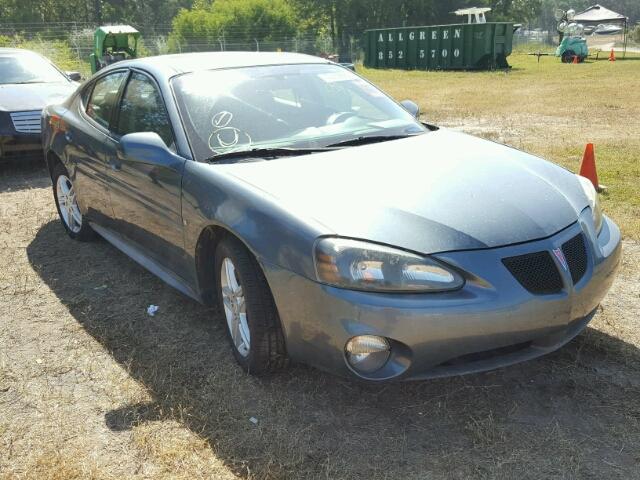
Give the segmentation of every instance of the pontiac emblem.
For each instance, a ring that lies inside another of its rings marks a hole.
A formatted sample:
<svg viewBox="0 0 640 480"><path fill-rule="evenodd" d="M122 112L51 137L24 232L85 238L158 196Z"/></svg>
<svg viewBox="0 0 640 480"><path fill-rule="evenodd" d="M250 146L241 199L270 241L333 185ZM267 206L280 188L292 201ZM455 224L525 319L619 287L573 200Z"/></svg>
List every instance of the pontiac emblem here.
<svg viewBox="0 0 640 480"><path fill-rule="evenodd" d="M561 249L557 248L552 250L555 256L558 260L562 266L564 270L568 270L568 265L565 257Z"/></svg>

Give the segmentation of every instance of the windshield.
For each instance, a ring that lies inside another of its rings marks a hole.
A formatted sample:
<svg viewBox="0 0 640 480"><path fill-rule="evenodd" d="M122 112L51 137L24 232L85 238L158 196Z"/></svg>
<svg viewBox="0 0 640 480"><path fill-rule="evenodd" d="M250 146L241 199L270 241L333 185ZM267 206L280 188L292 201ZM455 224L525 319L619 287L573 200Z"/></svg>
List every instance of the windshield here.
<svg viewBox="0 0 640 480"><path fill-rule="evenodd" d="M46 60L38 55L31 53L20 53L22 54L0 55L0 84L39 83L61 82L68 80L65 76Z"/></svg>
<svg viewBox="0 0 640 480"><path fill-rule="evenodd" d="M259 148L318 148L361 137L376 136L399 136L423 133L427 130L411 114L372 85L343 67L327 64L305 64L251 67L191 73L175 78L172 83L186 131L197 161L228 153Z"/></svg>

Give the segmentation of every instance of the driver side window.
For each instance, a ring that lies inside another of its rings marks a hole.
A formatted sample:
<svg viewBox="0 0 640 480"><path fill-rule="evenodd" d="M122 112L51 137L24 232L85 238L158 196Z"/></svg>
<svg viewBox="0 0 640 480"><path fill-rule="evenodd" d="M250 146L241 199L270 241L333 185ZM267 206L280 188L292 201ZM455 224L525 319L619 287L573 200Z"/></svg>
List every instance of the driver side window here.
<svg viewBox="0 0 640 480"><path fill-rule="evenodd" d="M154 84L147 76L140 73L133 72L127 85L121 102L116 131L122 135L141 132L152 132L157 133L169 148L174 148L174 141L169 119L162 99Z"/></svg>

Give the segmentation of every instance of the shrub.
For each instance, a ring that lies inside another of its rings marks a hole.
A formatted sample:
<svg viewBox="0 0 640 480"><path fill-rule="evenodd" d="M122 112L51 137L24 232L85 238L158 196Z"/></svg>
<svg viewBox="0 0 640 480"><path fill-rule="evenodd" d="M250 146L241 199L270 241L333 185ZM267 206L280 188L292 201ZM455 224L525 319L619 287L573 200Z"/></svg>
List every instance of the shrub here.
<svg viewBox="0 0 640 480"><path fill-rule="evenodd" d="M173 29L168 41L168 48L172 51L225 49L234 50L255 48L255 42L265 42L276 48L286 38L293 38L296 33L296 19L293 10L285 0L218 0L209 6L200 5L191 10L181 10L173 22Z"/></svg>

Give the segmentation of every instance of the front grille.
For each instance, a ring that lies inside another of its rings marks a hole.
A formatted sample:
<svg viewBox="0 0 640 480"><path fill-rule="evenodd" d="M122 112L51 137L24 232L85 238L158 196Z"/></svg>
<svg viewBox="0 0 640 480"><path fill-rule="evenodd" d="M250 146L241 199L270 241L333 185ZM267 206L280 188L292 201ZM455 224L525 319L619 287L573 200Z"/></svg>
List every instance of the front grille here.
<svg viewBox="0 0 640 480"><path fill-rule="evenodd" d="M41 134L41 113L40 109L35 111L14 112L10 113L15 131L20 133L35 134Z"/></svg>
<svg viewBox="0 0 640 480"><path fill-rule="evenodd" d="M581 233L562 245L562 251L566 259L571 275L573 283L576 284L580 281L586 272L587 268L587 253L583 234Z"/></svg>
<svg viewBox="0 0 640 480"><path fill-rule="evenodd" d="M534 294L551 294L560 292L563 286L562 279L554 261L548 251L542 251L518 256L503 258L502 262L516 279L525 289Z"/></svg>

